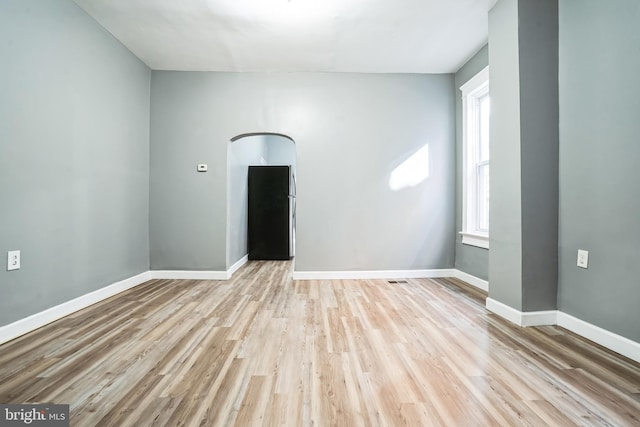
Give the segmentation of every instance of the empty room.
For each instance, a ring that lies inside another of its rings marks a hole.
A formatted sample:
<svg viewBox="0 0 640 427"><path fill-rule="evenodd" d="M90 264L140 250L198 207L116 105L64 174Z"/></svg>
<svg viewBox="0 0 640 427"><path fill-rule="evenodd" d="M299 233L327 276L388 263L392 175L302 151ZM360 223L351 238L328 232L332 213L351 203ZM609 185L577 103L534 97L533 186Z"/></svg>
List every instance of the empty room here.
<svg viewBox="0 0 640 427"><path fill-rule="evenodd" d="M0 426L578 426L640 426L640 87L632 82L640 76L640 3L636 0L155 0L0 0L0 251L4 265L0 269Z"/></svg>

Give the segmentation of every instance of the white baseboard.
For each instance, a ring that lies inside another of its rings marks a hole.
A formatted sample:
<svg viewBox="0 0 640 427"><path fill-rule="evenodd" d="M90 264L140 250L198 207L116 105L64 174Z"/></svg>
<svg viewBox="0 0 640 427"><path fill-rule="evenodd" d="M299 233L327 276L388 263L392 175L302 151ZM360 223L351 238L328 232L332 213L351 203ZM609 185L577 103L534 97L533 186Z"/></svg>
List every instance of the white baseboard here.
<svg viewBox="0 0 640 427"><path fill-rule="evenodd" d="M227 271L227 279L230 279L235 272L241 267L248 262L248 254L247 254L231 266Z"/></svg>
<svg viewBox="0 0 640 427"><path fill-rule="evenodd" d="M366 279L391 279L414 278L441 278L452 277L457 278L483 291L488 292L489 286L488 281L476 277L456 269L432 269L428 270L379 270L357 271L293 271L293 280L313 280Z"/></svg>
<svg viewBox="0 0 640 427"><path fill-rule="evenodd" d="M529 312L522 312L491 298L487 298L486 303L486 308L496 314L522 327L532 326L557 325L557 310L552 310Z"/></svg>
<svg viewBox="0 0 640 427"><path fill-rule="evenodd" d="M558 310L554 310L531 312L522 312L488 297L486 303L486 308L490 311L520 326L526 327L531 326L558 325L607 348L640 363L640 343L634 341L589 323Z"/></svg>
<svg viewBox="0 0 640 427"><path fill-rule="evenodd" d="M182 271L156 270L148 271L112 284L105 287L89 293L14 322L0 327L0 344L9 341L82 309L153 279L182 279L205 280L227 280L243 265L248 261L248 255L238 261L227 271Z"/></svg>
<svg viewBox="0 0 640 427"><path fill-rule="evenodd" d="M228 280L234 272L247 262L248 257L243 257L227 271L170 271L164 270L148 271L112 284L30 316L0 327L0 344L9 341L103 300L153 279ZM487 309L520 326L558 325L640 363L640 343L631 340L606 330L560 311L555 310L531 312L522 312L491 298L487 298L486 305ZM293 272L294 280L343 279L382 279L455 277L481 289L488 286L487 282L455 269L439 269L433 270L345 271Z"/></svg>
<svg viewBox="0 0 640 427"><path fill-rule="evenodd" d="M607 348L640 363L640 343L631 340L558 310L554 310L530 312L522 312L488 297L485 304L487 309L516 324L524 327L531 326L558 325ZM455 269L455 277L479 288L488 291L488 282Z"/></svg>
<svg viewBox="0 0 640 427"><path fill-rule="evenodd" d="M149 272L145 272L112 284L53 307L14 322L0 327L0 344L9 341L64 317L124 291L130 289L151 279Z"/></svg>
<svg viewBox="0 0 640 427"><path fill-rule="evenodd" d="M293 271L293 280L329 280L352 279L395 279L418 278L432 278L455 277L456 269L435 269L431 270L379 270L357 271Z"/></svg>
<svg viewBox="0 0 640 427"><path fill-rule="evenodd" d="M558 325L616 352L640 363L640 343L631 340L589 323L558 310L557 317L557 323Z"/></svg>
<svg viewBox="0 0 640 427"><path fill-rule="evenodd" d="M489 284L487 280L481 279L459 270L455 269L454 272L455 272L453 277L457 278L483 291L488 292L489 288Z"/></svg>
<svg viewBox="0 0 640 427"><path fill-rule="evenodd" d="M522 313L518 310L491 298L486 298L486 308L490 311L506 319L519 326L522 326Z"/></svg>
<svg viewBox="0 0 640 427"><path fill-rule="evenodd" d="M152 279L161 279L184 280L228 280L228 271L200 271L178 270L151 270L149 272Z"/></svg>
<svg viewBox="0 0 640 427"><path fill-rule="evenodd" d="M152 279L181 280L229 280L236 271L248 261L248 255L246 255L232 265L227 271L216 271L208 270L204 271L186 270L153 270L149 271Z"/></svg>
<svg viewBox="0 0 640 427"><path fill-rule="evenodd" d="M557 310L544 310L546 311L523 312L521 315L521 326L525 327L532 326L538 326L557 325Z"/></svg>

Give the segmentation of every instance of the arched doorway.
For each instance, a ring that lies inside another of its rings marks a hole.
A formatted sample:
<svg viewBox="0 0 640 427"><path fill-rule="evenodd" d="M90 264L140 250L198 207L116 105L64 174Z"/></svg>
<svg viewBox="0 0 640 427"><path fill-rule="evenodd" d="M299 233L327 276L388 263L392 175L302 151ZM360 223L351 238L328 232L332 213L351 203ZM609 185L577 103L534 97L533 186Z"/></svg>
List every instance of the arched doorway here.
<svg viewBox="0 0 640 427"><path fill-rule="evenodd" d="M293 138L284 134L265 132L253 132L238 135L230 140L227 152L227 268L246 261L248 254L248 215L249 197L248 178L250 166L290 166L292 185L291 191L295 192L296 161L296 147ZM290 245L291 257L295 255L295 197L290 199L290 227L288 239Z"/></svg>

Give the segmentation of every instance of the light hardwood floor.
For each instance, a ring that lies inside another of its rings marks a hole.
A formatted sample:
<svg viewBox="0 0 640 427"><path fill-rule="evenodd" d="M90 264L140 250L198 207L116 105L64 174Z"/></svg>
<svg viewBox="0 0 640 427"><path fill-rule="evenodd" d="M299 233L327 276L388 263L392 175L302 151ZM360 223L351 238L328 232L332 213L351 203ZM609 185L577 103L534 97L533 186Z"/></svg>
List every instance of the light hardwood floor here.
<svg viewBox="0 0 640 427"><path fill-rule="evenodd" d="M42 402L71 404L71 426L223 425L358 426L503 426L640 425L640 365L557 327L517 328L484 309L486 295L454 279L408 279L406 284L374 280L292 281L290 262L251 262L239 270L231 281L153 280L6 344L0 347L0 403Z"/></svg>

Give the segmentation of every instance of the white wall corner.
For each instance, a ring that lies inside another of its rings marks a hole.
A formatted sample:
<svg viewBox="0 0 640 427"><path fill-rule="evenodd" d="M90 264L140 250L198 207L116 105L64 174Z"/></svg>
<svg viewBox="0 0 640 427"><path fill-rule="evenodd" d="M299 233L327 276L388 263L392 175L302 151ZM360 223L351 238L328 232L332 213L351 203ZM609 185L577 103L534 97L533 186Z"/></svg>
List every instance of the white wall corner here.
<svg viewBox="0 0 640 427"><path fill-rule="evenodd" d="M293 271L293 280L317 280L366 279L398 279L421 278L434 278L455 277L455 269L432 269L428 270L395 270L341 271Z"/></svg>
<svg viewBox="0 0 640 427"><path fill-rule="evenodd" d="M453 277L457 278L481 290L488 292L489 288L489 283L488 281L474 276L459 270L455 269Z"/></svg>
<svg viewBox="0 0 640 427"><path fill-rule="evenodd" d="M525 327L532 326L540 326L557 325L557 310L548 310L546 311L522 312L521 315L521 326Z"/></svg>
<svg viewBox="0 0 640 427"><path fill-rule="evenodd" d="M486 308L490 311L515 324L522 327L522 313L518 310L491 298L486 298Z"/></svg>
<svg viewBox="0 0 640 427"><path fill-rule="evenodd" d="M227 279L230 279L237 270L241 267L248 262L248 254L247 254L231 266L227 271Z"/></svg>
<svg viewBox="0 0 640 427"><path fill-rule="evenodd" d="M14 322L0 327L0 344L7 342L27 333L35 330L48 324L122 292L132 288L152 279L151 275L147 271L137 275L112 284L76 298Z"/></svg>
<svg viewBox="0 0 640 427"><path fill-rule="evenodd" d="M634 341L589 323L570 315L560 311L557 316L557 323L558 325L586 338L635 361L640 363L640 343Z"/></svg>
<svg viewBox="0 0 640 427"><path fill-rule="evenodd" d="M490 311L522 327L556 325L557 321L557 310L538 311L528 312L522 312L496 300L491 298L487 298L486 303L486 308Z"/></svg>

